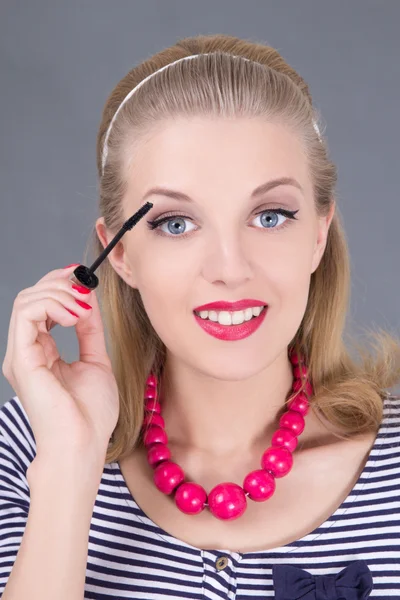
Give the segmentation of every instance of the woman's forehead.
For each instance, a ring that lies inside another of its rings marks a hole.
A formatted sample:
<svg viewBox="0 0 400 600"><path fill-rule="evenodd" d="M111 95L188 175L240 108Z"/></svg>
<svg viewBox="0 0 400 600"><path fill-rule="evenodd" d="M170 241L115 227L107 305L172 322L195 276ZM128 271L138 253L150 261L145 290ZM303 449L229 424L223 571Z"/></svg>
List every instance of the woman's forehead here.
<svg viewBox="0 0 400 600"><path fill-rule="evenodd" d="M289 177L298 182L300 188L297 192L306 194L310 185L306 156L298 138L287 128L278 124L252 120L238 119L238 123L230 119L210 120L184 120L165 125L153 133L142 146L138 145L127 175L130 189L143 197L151 187L162 187L176 189L189 196L195 192L193 188L206 190L208 186L219 191L237 189L240 194L251 194L255 188L267 181L285 177Z"/></svg>

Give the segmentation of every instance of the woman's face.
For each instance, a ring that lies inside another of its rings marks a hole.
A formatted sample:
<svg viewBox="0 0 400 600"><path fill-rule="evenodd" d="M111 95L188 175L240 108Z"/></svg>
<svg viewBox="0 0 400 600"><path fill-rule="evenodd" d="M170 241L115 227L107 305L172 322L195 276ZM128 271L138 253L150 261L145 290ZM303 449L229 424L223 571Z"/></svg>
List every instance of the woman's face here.
<svg viewBox="0 0 400 600"><path fill-rule="evenodd" d="M156 132L136 149L128 176L128 187L124 202L124 215L126 220L148 200L154 206L132 231L127 233L109 256L114 268L129 285L138 289L150 321L173 359L217 379L240 380L259 372L284 352L300 326L307 304L311 274L315 271L322 257L333 209L328 218L318 219L315 211L311 183L305 157L298 139L284 126L257 119L182 119L160 125ZM219 339L204 331L195 318L193 310L198 306L215 301L235 301L255 298L268 306L264 320L252 334L242 339L231 341ZM155 186L181 192L192 200L177 200L162 194L145 195ZM298 184L273 185L269 191L252 196L254 190L263 184L282 178L290 178ZM159 219L170 212L170 219L151 231L147 221ZM277 213L273 209L296 211L295 220ZM104 246L112 237L105 239L102 226L96 227Z"/></svg>

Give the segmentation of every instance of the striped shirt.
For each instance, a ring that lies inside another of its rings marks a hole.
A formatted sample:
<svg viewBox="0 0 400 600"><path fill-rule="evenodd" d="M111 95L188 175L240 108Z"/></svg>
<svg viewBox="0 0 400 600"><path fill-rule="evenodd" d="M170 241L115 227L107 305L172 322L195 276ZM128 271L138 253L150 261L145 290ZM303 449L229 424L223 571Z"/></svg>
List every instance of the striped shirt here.
<svg viewBox="0 0 400 600"><path fill-rule="evenodd" d="M105 464L92 515L89 537L84 599L104 600L112 598L133 599L248 600L252 598L278 598L282 600L325 600L373 598L383 600L400 599L400 396L390 396L384 399L384 414L378 433L363 470L349 495L325 522L303 537L286 545L263 551L240 553L224 549L202 550L172 536L147 517L132 497L117 462ZM34 437L26 412L16 395L0 408L0 598L3 592L18 552L28 515L30 499L26 470L36 454ZM351 589L362 579L369 585L367 577L371 577L369 592ZM357 572L346 572L349 567Z"/></svg>

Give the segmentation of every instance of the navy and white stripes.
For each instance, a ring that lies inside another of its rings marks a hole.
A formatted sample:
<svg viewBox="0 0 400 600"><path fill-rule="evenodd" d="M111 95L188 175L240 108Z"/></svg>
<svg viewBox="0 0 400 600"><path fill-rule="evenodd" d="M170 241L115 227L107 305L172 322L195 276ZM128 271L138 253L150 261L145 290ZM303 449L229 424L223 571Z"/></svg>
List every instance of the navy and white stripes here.
<svg viewBox="0 0 400 600"><path fill-rule="evenodd" d="M159 527L143 513L131 495L117 463L105 464L92 516L89 540L85 588L85 599L139 599L241 600L274 598L273 565L292 565L303 569L314 575L337 574L354 561L365 560L372 574L374 586L369 597L381 600L400 599L400 396L392 396L384 399L384 416L376 439L360 477L345 501L321 526L295 542L262 552L239 553L222 550L201 550L175 538ZM0 599L16 557L28 516L30 496L25 472L35 456L35 442L28 418L16 395L0 408Z"/></svg>

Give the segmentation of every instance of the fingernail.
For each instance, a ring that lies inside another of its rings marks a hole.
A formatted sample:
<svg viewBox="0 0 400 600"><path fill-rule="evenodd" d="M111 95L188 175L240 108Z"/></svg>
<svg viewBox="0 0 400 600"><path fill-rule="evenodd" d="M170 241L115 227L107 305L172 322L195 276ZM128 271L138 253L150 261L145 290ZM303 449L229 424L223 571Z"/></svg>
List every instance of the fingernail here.
<svg viewBox="0 0 400 600"><path fill-rule="evenodd" d="M65 269L69 268L73 266L79 266L79 263L75 263L77 264L72 264L68 265L65 267L63 268Z"/></svg>
<svg viewBox="0 0 400 600"><path fill-rule="evenodd" d="M72 288L81 293L85 294L89 294L91 291L91 290L83 286L79 286L74 284L73 283Z"/></svg>
<svg viewBox="0 0 400 600"><path fill-rule="evenodd" d="M67 308L65 309L73 315L73 316L78 317L78 315L74 313L74 312Z"/></svg>
<svg viewBox="0 0 400 600"><path fill-rule="evenodd" d="M86 303L76 299L74 300L82 307L88 310L92 308L91 306Z"/></svg>

